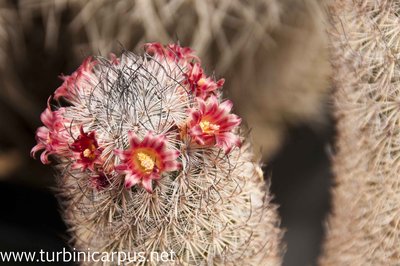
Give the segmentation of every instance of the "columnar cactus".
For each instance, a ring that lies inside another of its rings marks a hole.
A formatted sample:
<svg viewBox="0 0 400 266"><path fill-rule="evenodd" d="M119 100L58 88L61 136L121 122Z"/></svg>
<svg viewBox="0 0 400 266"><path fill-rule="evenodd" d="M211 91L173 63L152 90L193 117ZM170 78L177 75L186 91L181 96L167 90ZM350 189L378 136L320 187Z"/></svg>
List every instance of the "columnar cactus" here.
<svg viewBox="0 0 400 266"><path fill-rule="evenodd" d="M65 81L54 93L41 117L44 126L37 130L37 144L32 150L32 154L42 151L40 158L43 163L56 162L60 173L59 180L60 201L73 238L72 242L77 249L85 251L89 248L98 252L145 252L145 257L150 258L151 252L173 251L175 264L199 264L232 265L245 263L249 265L278 265L281 259L280 238L276 208L270 201L270 196L258 163L244 138L239 126L241 119L231 112L232 104L229 100L222 101L221 90L224 80L218 80L206 75L193 51L174 44L164 46L158 43L145 44L146 55L140 56L125 51L119 59L113 55L108 59L101 57L89 58L71 75L61 77ZM157 264L157 261L142 261L137 264Z"/></svg>
<svg viewBox="0 0 400 266"><path fill-rule="evenodd" d="M400 1L383 1L378 0L358 1L337 0L332 3L331 9L333 26L331 32L333 63L335 71L334 78L336 89L334 96L335 102L335 111L338 123L337 153L333 161L337 184L333 192L334 202L332 215L329 220L328 233L321 265L400 265L400 223L399 151L400 123L399 94L400 66L399 62L400 50L400 20L399 16Z"/></svg>

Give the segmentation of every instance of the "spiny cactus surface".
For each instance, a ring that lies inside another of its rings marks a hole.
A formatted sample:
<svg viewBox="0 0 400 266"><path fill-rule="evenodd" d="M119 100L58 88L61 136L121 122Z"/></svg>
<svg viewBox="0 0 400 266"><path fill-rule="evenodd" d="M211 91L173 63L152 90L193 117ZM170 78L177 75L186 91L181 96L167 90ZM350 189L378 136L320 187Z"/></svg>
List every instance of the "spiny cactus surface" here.
<svg viewBox="0 0 400 266"><path fill-rule="evenodd" d="M336 175L336 185L333 192L334 201L333 212L329 220L328 233L324 253L321 259L321 265L400 265L400 199L399 172L400 168L399 157L400 122L399 95L400 65L398 60L400 55L400 15L400 1L334 1L331 7L332 21L331 38L336 90L334 96L338 124L337 153L334 159L334 168Z"/></svg>
<svg viewBox="0 0 400 266"><path fill-rule="evenodd" d="M279 222L261 171L249 144L245 141L239 126L241 119L231 112L232 104L229 100L222 101L221 88L225 80L206 75L193 51L174 44L164 46L158 43L145 44L146 55L140 56L125 51L119 59L113 55L108 58L87 58L73 74L62 77L63 83L54 93L41 117L44 126L39 128L36 135L38 143L32 150L32 155L41 152L40 160L46 164L54 160L59 170L58 185L60 201L73 238L72 242L77 249L85 251L89 248L98 252L144 252L147 261L136 261L135 264L160 264L151 257L154 252L172 252L174 261L168 264L201 265L207 263L222 265L276 265L280 263L281 254Z"/></svg>

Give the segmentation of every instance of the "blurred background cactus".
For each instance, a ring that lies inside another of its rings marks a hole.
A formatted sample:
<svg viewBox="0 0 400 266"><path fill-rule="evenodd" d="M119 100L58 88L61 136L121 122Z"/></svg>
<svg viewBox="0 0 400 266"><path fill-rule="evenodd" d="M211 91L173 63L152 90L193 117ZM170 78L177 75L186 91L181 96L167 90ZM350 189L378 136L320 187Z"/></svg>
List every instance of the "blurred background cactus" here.
<svg viewBox="0 0 400 266"><path fill-rule="evenodd" d="M328 233L325 245L324 254L321 259L321 265L400 265L400 235L399 224L400 218L399 155L399 78L400 34L399 1L338 1L333 2L330 8L332 16L332 27L330 31L332 50L332 60L334 68L335 102L335 115L337 119L338 136L336 146L337 151L333 161L336 185L333 192L333 211L328 224Z"/></svg>
<svg viewBox="0 0 400 266"><path fill-rule="evenodd" d="M276 202L280 203L284 226L289 227L286 237L288 244L288 265L299 265L313 260L317 254L322 230L320 222L326 212L329 169L324 145L329 141L330 130L318 131L329 126L328 109L325 104L329 71L326 47L324 3L312 0L207 1L105 1L95 0L87 1L71 0L53 1L49 0L19 1L0 0L1 12L0 36L2 56L0 81L4 89L0 96L3 103L0 121L5 125L1 130L1 159L5 166L1 174L10 181L41 188L53 184L52 173L26 156L33 144L32 134L40 122L38 118L48 95L61 83L57 76L61 73L71 73L87 55L107 55L111 51L118 54L122 49L137 50L144 42L157 41L164 43L179 41L183 45L192 47L201 58L207 71L212 70L226 78L225 96L233 100L236 113L243 117L251 131L256 153L260 151L272 174L272 189L277 193ZM285 143L285 132L289 128L290 139ZM320 201L308 196L317 194ZM292 244L301 249L290 248Z"/></svg>

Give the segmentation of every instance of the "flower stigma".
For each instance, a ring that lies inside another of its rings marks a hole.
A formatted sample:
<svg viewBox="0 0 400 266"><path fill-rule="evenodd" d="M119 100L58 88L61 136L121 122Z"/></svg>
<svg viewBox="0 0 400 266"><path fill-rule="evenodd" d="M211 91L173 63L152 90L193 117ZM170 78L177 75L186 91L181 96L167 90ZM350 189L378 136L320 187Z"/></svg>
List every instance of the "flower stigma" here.
<svg viewBox="0 0 400 266"><path fill-rule="evenodd" d="M220 126L216 124L210 123L210 121L206 120L202 120L199 124L201 129L203 133L210 134L212 134L219 130Z"/></svg>
<svg viewBox="0 0 400 266"><path fill-rule="evenodd" d="M94 160L96 158L95 149L96 151L96 146L94 144L90 144L90 146L86 148L83 152L83 156L86 158L91 159L89 160Z"/></svg>
<svg viewBox="0 0 400 266"><path fill-rule="evenodd" d="M155 160L148 154L144 152L138 152L136 156L139 162L140 167L142 168L144 172L148 173L152 172L155 166Z"/></svg>

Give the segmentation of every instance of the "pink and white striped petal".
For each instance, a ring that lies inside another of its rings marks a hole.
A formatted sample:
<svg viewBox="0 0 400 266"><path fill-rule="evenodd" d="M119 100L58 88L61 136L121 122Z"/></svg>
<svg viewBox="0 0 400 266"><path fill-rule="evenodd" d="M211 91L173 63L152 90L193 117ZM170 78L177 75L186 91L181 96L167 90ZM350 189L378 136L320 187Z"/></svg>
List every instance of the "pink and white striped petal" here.
<svg viewBox="0 0 400 266"><path fill-rule="evenodd" d="M115 150L115 154L120 158L121 163L114 168L119 172L125 174L125 186L129 188L137 184L141 184L148 192L152 193L152 181L160 179L162 174L165 172L178 171L181 167L180 163L177 160L180 154L177 150L167 149L167 141L164 135L155 136L149 131L141 141L135 133L131 132L129 134L129 139L130 147L126 150Z"/></svg>
<svg viewBox="0 0 400 266"><path fill-rule="evenodd" d="M228 154L234 146L240 146L240 140L238 136L233 133L236 127L241 123L241 119L234 114L230 114L232 107L232 102L230 101L219 103L217 98L214 96L210 96L206 101L200 98L197 100L198 104L198 109L194 108L189 112L188 133L197 144L204 146L215 146L223 149Z"/></svg>

